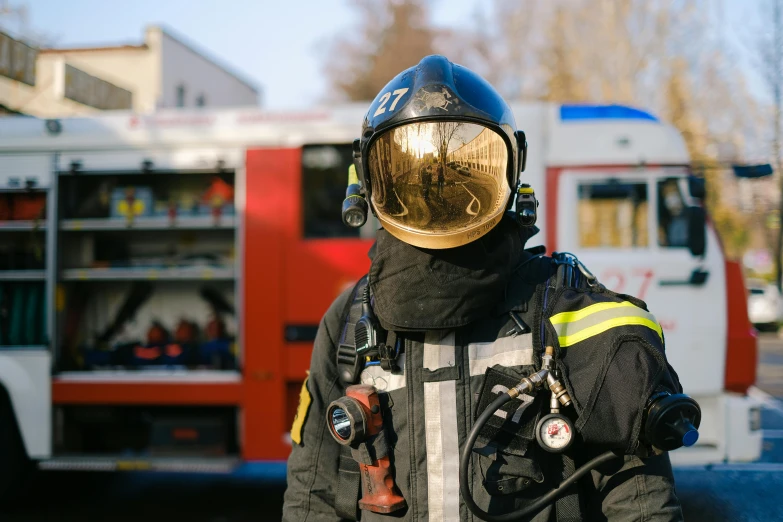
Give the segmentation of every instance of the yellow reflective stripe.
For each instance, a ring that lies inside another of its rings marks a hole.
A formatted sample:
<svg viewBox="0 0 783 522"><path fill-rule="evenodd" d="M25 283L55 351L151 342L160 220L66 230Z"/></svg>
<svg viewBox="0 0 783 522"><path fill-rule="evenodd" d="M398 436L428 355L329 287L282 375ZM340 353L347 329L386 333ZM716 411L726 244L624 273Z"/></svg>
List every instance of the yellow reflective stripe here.
<svg viewBox="0 0 783 522"><path fill-rule="evenodd" d="M561 347L567 347L604 332L615 327L633 325L645 326L657 332L662 340L662 330L659 324L651 319L636 316L620 317L607 320L592 326L583 329L573 334L557 337Z"/></svg>
<svg viewBox="0 0 783 522"><path fill-rule="evenodd" d="M550 321L553 325L578 321L595 313L615 308L630 307L635 307L635 305L627 301L616 303L618 302L613 302L597 303L580 310L571 312L563 312L555 315L550 318Z"/></svg>
<svg viewBox="0 0 783 522"><path fill-rule="evenodd" d="M307 386L310 371L308 370L300 392L299 406L298 406L291 430L291 438L294 443L301 445L304 425L307 418L312 399L311 395Z"/></svg>

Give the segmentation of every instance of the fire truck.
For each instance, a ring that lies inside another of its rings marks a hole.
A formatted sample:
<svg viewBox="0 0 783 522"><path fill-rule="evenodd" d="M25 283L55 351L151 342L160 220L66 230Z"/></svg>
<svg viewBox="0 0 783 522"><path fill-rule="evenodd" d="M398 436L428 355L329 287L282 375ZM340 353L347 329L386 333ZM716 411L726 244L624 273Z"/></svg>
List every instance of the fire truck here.
<svg viewBox="0 0 783 522"><path fill-rule="evenodd" d="M348 105L295 112L270 112L257 109L165 111L151 115L117 113L86 118L42 119L15 117L0 119L0 336L0 485L7 489L25 469L142 470L229 472L248 462L260 463L268 476L283 479L291 443L289 433L319 322L332 300L367 271L377 220L355 231L342 225L340 210L353 148L366 106ZM669 360L678 372L685 389L704 409L698 445L672 453L675 464L754 460L760 456L759 404L746 394L756 377L756 338L747 316L746 291L740 266L724 256L718 236L702 209L703 187L692 174L685 143L675 128L632 106L514 104L518 126L526 132L530 150L524 179L540 199L539 232L528 245L575 253L606 287L644 299L663 327ZM481 169L482 157L467 158L467 168Z"/></svg>

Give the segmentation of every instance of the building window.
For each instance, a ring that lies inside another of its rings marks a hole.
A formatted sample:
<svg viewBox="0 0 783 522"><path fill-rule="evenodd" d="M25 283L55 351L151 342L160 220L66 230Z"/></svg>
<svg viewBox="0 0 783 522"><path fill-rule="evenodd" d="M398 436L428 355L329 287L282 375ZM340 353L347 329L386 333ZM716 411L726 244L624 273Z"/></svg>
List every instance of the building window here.
<svg viewBox="0 0 783 522"><path fill-rule="evenodd" d="M185 106L185 85L181 84L177 86L176 93L176 107L180 107L180 108Z"/></svg>
<svg viewBox="0 0 783 522"><path fill-rule="evenodd" d="M195 103L197 107L202 107L206 106L206 100L205 95L201 94L196 98Z"/></svg>

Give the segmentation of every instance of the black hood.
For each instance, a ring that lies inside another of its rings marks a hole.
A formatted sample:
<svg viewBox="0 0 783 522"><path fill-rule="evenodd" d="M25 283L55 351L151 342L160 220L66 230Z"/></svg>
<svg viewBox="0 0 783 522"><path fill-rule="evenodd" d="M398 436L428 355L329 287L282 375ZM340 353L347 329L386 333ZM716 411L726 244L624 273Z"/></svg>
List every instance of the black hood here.
<svg viewBox="0 0 783 522"><path fill-rule="evenodd" d="M373 310L386 330L409 331L456 328L489 316L496 305L504 299L509 280L516 268L530 255L524 249L525 242L539 230L534 227L521 228L511 216L506 216L491 232L479 239L466 245L452 249L434 250L415 247L399 240L384 230L379 230L376 241L369 253L372 262L369 277L374 303Z"/></svg>

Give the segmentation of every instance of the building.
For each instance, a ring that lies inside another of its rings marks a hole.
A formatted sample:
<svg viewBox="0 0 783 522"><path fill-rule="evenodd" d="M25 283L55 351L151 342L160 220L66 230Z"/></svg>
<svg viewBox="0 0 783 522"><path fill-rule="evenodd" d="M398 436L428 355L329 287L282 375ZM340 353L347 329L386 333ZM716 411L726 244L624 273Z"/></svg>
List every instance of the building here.
<svg viewBox="0 0 783 522"><path fill-rule="evenodd" d="M71 116L105 110L133 110L140 113L149 113L161 108L210 106L215 107L259 105L259 88L167 29L152 25L146 29L144 41L138 44L60 49L36 49L0 33L0 108L7 113L20 113L43 117Z"/></svg>

